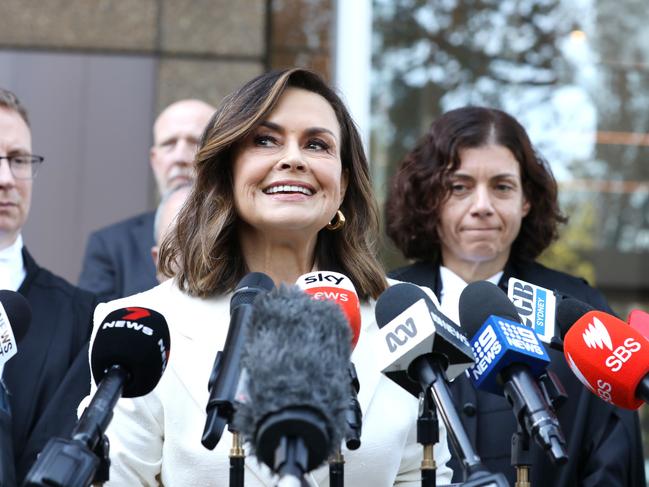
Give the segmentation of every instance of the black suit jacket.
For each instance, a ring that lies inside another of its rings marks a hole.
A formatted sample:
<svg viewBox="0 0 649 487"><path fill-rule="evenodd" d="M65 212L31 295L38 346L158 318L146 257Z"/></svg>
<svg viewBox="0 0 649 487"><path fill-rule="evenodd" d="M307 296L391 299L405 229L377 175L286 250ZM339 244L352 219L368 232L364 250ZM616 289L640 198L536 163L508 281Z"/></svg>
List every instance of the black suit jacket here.
<svg viewBox="0 0 649 487"><path fill-rule="evenodd" d="M88 343L91 331L93 311L97 300L92 294L75 287L61 278L38 266L26 249L22 251L27 275L18 292L26 298L31 308L32 320L25 336L18 345L18 353L5 365L4 380L10 395L9 399L12 415L12 431L17 480L19 484L50 437L68 437L77 420L77 407L83 397L89 393L90 375L88 361Z"/></svg>
<svg viewBox="0 0 649 487"><path fill-rule="evenodd" d="M0 381L0 487L11 487L16 485L15 474L11 425L12 425L8 393L1 378Z"/></svg>
<svg viewBox="0 0 649 487"><path fill-rule="evenodd" d="M533 486L571 487L580 486L617 486L636 487L645 485L644 466L638 416L636 412L624 410L609 405L592 394L576 379L561 353L548 349L552 361L550 367L558 376L570 398L558 411L557 415L566 439L569 458L567 465L557 467L532 439L530 451L532 459L531 482ZM451 391L463 423L480 457L490 471L505 473L511 485L515 483L515 472L510 462L510 444L516 425L512 409L503 397L476 390L463 374L451 384ZM602 295L582 280L547 268L535 262L509 261L499 284L505 290L510 276L547 288L559 291L591 304L596 308L611 312ZM441 285L439 266L428 262L418 262L412 265L392 271L389 275L393 278L429 287L440 297ZM463 480L461 469L455 455L450 465L454 469L454 482Z"/></svg>
<svg viewBox="0 0 649 487"><path fill-rule="evenodd" d="M157 285L156 269L151 256L151 249L154 244L153 228L155 212L142 214L106 227L91 234L88 240L79 282L79 286L96 294L100 302L104 302L145 291Z"/></svg>

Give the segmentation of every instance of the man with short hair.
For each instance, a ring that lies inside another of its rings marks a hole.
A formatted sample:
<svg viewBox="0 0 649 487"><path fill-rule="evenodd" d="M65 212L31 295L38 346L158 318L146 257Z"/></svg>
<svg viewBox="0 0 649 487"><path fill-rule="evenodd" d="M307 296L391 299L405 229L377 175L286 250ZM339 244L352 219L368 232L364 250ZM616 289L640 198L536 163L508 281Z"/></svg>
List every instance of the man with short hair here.
<svg viewBox="0 0 649 487"><path fill-rule="evenodd" d="M44 158L32 153L31 131L26 111L14 94L0 87L0 288L20 292L27 300L31 309L32 319L27 332L18 346L18 353L7 362L0 374L9 392L8 396L16 479L17 484L21 484L26 473L49 438L68 436L76 423L76 409L79 402L88 393L90 376L87 357L88 343L91 331L92 313L97 302L92 294L75 287L37 264L23 244L22 229L29 215L34 178Z"/></svg>
<svg viewBox="0 0 649 487"><path fill-rule="evenodd" d="M101 301L107 301L146 290L157 285L155 266L150 257L150 252L155 243L153 237L154 212L147 212L109 226L92 233L89 237L79 282L79 286L95 293ZM199 100L188 99L176 102L167 107L156 119L153 129L154 144L150 151L150 161L160 196L171 189L194 180L193 160L199 139L215 109L211 105Z"/></svg>

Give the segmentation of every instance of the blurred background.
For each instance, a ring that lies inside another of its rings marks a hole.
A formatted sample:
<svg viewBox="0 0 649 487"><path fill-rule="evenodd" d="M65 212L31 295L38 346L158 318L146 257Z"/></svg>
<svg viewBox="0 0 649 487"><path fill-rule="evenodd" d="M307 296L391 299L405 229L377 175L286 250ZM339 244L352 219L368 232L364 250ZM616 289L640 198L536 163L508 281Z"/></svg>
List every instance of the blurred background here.
<svg viewBox="0 0 649 487"><path fill-rule="evenodd" d="M0 3L0 85L16 92L31 113L34 152L47 158L35 184L31 214L23 236L37 261L76 284L86 239L90 231L154 207L157 195L148 162L152 123L161 108L179 98L196 97L215 104L246 80L269 69L298 65L313 68L335 84L343 94L362 132L369 151L374 184L381 203L395 166L441 112L468 104L488 105L506 110L520 120L559 180L562 209L571 218L560 239L541 259L552 267L584 277L601 289L623 319L631 308L649 309L649 50L649 8L645 0L237 0L5 0ZM383 261L389 269L404 262L388 242L383 243ZM642 407L645 430L649 432L649 416Z"/></svg>

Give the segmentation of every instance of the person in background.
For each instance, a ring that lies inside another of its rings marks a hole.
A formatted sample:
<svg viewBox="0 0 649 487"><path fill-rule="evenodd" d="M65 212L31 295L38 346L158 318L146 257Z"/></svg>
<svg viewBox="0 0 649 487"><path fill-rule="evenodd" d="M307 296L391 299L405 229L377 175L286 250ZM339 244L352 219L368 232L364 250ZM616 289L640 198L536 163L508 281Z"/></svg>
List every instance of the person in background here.
<svg viewBox="0 0 649 487"><path fill-rule="evenodd" d="M157 283L155 266L150 257L151 248L155 245L153 238L154 212L150 211L124 220L93 232L88 239L78 286L96 294L100 301L107 301L153 288ZM150 151L150 162L160 196L174 188L192 181L194 177L193 161L198 141L207 123L214 111L214 107L200 100L188 99L175 102L163 110L156 120L153 129L154 144Z"/></svg>
<svg viewBox="0 0 649 487"><path fill-rule="evenodd" d="M431 288L440 300L443 312L457 323L459 297L466 284L486 279L506 290L509 278L513 277L570 295L608 312L612 312L601 294L583 280L543 266L534 260L557 236L558 224L565 222L558 205L557 185L548 165L534 149L523 127L507 113L492 108L466 107L447 112L436 120L414 149L402 160L392 182L385 208L387 233L404 255L415 263L388 273L391 277ZM538 486L572 487L577 486L645 486L642 448L637 414L605 403L585 388L570 370L561 353L548 349L552 362L550 366L565 387L569 398L557 413L567 444L569 462L561 467L554 465L535 442L531 441L531 484ZM452 383L454 399L473 444L489 470L506 474L511 485L515 480L515 470L510 464L510 443L517 426L510 405L503 397L475 390L467 378L462 375ZM459 465L454 457L455 482L461 481Z"/></svg>
<svg viewBox="0 0 649 487"><path fill-rule="evenodd" d="M154 224L154 238L155 244L151 249L151 254L154 264L157 269L158 263L159 247L164 238L172 229L177 215L184 204L191 190L191 185L187 183L168 191L162 198L155 213ZM157 271L156 276L158 282L162 282L168 278Z"/></svg>
<svg viewBox="0 0 649 487"><path fill-rule="evenodd" d="M299 276L314 270L332 270L348 275L361 298L362 332L352 355L361 386L358 397L363 417L362 447L356 451L345 451L345 483L357 487L421 486L422 447L416 441L417 399L381 374L376 365L374 344L378 331L374 316L374 301L388 285L374 248L378 237L378 211L369 180L369 169L360 137L343 102L318 75L300 68L261 74L222 101L206 130L196 156L197 179L171 233L163 241L160 250L160 272L171 278L150 291L97 306L96 326L107 313L117 308L139 306L154 309L166 317L173 345L167 369L155 389L144 397L119 400L107 433L111 447L110 485L220 486L228 484L231 435L225 431L214 451L208 451L199 443L206 418L207 386L217 350L222 350L228 330L230 295L247 272L263 272L279 283L294 284ZM276 485L269 469L249 455L244 466L246 487ZM449 457L444 426L440 424L439 443L434 447L438 485L450 482L451 472L445 465ZM307 475L307 485L329 485L326 465Z"/></svg>
<svg viewBox="0 0 649 487"><path fill-rule="evenodd" d="M8 391L8 408L2 408L10 411L16 482L20 485L26 473L49 438L68 435L76 423L76 406L89 391L90 374L87 359L88 341L90 336L92 312L97 302L92 294L75 287L37 264L23 243L22 232L30 211L33 182L44 159L32 153L31 131L27 112L16 96L7 90L0 88L0 288L18 292L25 297L31 307L32 319L27 332L18 346L18 353L7 362L0 374Z"/></svg>

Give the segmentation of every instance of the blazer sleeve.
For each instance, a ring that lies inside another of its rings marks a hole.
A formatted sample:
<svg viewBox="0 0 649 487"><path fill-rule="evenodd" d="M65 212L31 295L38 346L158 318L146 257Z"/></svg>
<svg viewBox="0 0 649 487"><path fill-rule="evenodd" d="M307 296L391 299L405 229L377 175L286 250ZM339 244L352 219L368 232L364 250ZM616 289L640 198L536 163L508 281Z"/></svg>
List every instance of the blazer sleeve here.
<svg viewBox="0 0 649 487"><path fill-rule="evenodd" d="M106 241L100 232L94 232L89 236L84 257L78 285L83 289L93 292L98 298L100 302L106 302L121 297L120 291L117 284L117 273L115 264L108 250Z"/></svg>
<svg viewBox="0 0 649 487"><path fill-rule="evenodd" d="M153 392L146 396L132 399L120 399L117 403L111 423L107 430L106 434L109 440L111 464L109 474L109 480L104 486L146 486L161 485L159 479L162 463L163 434L162 415L162 404Z"/></svg>

